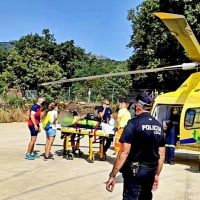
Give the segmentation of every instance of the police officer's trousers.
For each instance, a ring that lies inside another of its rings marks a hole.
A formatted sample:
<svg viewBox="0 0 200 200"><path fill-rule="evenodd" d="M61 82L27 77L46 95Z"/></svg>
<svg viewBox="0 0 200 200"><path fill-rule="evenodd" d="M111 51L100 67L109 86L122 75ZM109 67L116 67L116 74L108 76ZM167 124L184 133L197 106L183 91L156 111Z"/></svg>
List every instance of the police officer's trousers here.
<svg viewBox="0 0 200 200"><path fill-rule="evenodd" d="M123 200L152 200L152 187L153 185L157 167L156 169L155 167L151 168L150 167L145 169L145 168L140 169L137 175L135 176L131 175L127 175L123 174L124 181Z"/></svg>
<svg viewBox="0 0 200 200"><path fill-rule="evenodd" d="M172 127L169 132L166 136L166 141L165 148L166 146L165 158L165 162L175 161L174 160L175 149L176 141L176 136L175 129L175 125L173 126Z"/></svg>

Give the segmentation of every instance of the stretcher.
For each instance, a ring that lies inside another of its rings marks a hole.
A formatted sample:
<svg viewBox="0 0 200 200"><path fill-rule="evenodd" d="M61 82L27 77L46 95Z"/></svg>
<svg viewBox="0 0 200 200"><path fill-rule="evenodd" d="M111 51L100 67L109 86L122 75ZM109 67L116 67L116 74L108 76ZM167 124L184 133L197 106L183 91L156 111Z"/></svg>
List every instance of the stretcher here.
<svg viewBox="0 0 200 200"><path fill-rule="evenodd" d="M80 157L84 157L84 153L80 150L80 140L86 135L88 135L89 139L89 155L87 160L89 163L93 163L95 159L95 155L98 154L100 158L100 160L105 160L106 156L103 151L104 144L105 138L109 138L107 137L113 138L115 134L113 130L114 126L100 122L91 120L80 119L78 120L74 120L72 125L66 127L62 126L60 129L61 133L61 139L65 138L64 151L63 149L66 159L70 160L74 160L74 156ZM93 151L93 144L95 143L99 143L99 150L97 151ZM75 145L70 146L69 144L70 142L74 144ZM71 146L72 150L69 150ZM76 141L76 146L75 144Z"/></svg>

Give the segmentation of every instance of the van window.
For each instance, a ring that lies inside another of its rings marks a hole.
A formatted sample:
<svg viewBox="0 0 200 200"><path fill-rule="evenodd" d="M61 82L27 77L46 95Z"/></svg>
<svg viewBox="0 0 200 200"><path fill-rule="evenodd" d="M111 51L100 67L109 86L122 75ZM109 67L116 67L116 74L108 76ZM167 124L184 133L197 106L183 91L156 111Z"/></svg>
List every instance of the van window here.
<svg viewBox="0 0 200 200"><path fill-rule="evenodd" d="M185 123L185 128L187 129L191 129L200 128L200 108L189 108L191 109L187 109L185 116L184 125Z"/></svg>

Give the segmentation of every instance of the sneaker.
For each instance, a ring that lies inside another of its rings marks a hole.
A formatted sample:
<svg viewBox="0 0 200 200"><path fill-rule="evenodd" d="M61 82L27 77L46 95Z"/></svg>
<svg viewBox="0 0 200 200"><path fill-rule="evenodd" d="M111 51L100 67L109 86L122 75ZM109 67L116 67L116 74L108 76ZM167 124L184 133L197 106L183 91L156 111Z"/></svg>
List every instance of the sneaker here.
<svg viewBox="0 0 200 200"><path fill-rule="evenodd" d="M34 160L35 158L30 154L26 154L25 157L25 159L30 160Z"/></svg>
<svg viewBox="0 0 200 200"><path fill-rule="evenodd" d="M169 164L171 165L175 165L175 162L174 161L170 161Z"/></svg>
<svg viewBox="0 0 200 200"><path fill-rule="evenodd" d="M54 160L54 158L46 157L45 155L44 160L45 161Z"/></svg>
<svg viewBox="0 0 200 200"><path fill-rule="evenodd" d="M40 158L40 156L36 154L35 154L30 155L34 158Z"/></svg>

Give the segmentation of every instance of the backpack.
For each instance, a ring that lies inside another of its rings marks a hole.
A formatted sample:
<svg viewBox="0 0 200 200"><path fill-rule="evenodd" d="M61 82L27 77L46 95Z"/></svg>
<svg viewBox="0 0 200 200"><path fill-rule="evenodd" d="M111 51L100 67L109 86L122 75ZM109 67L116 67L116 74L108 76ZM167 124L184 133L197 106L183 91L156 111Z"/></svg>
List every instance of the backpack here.
<svg viewBox="0 0 200 200"><path fill-rule="evenodd" d="M101 118L96 115L93 113L87 113L87 116L86 114L85 119L90 120L101 122Z"/></svg>
<svg viewBox="0 0 200 200"><path fill-rule="evenodd" d="M51 123L50 122L50 114L47 114L43 122L43 125L42 126L45 131L48 131L50 128Z"/></svg>

